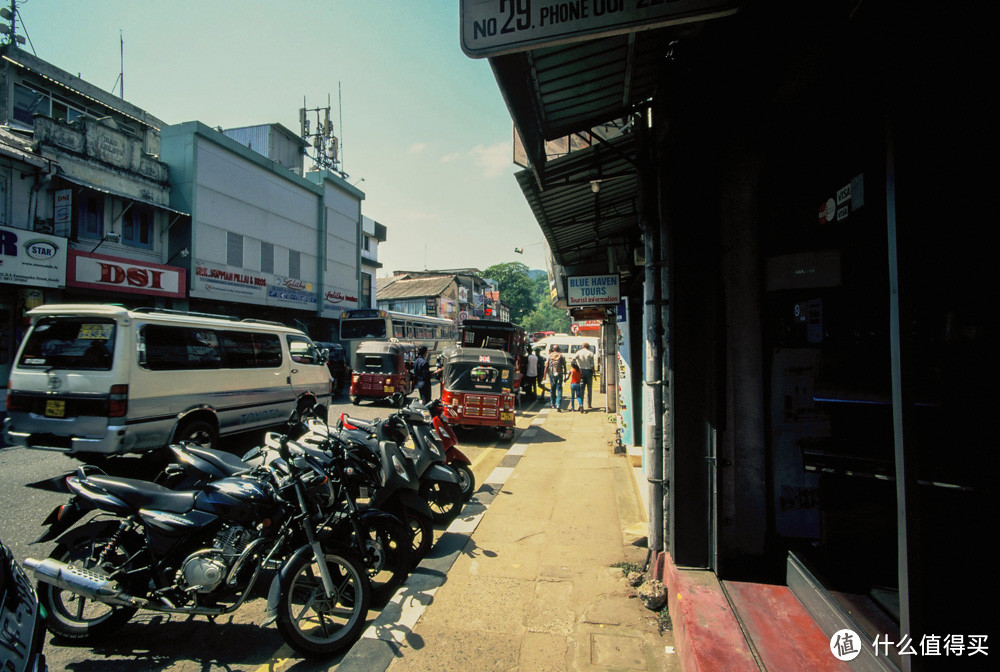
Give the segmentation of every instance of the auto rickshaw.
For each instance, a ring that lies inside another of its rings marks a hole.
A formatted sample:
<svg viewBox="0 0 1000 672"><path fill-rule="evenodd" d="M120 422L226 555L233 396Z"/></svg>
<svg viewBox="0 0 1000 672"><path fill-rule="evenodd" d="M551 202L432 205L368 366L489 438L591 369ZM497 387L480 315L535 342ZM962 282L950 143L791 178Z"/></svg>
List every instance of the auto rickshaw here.
<svg viewBox="0 0 1000 672"><path fill-rule="evenodd" d="M446 420L453 426L465 428L480 427L495 427L504 441L513 438L515 418L515 361L512 355L502 350L458 347L444 351L442 356L443 364L441 394Z"/></svg>
<svg viewBox="0 0 1000 672"><path fill-rule="evenodd" d="M378 401L386 401L398 407L406 406L408 395L413 391L415 383L412 371L415 347L411 344L393 341L361 341L356 350L349 394L352 403L358 405L362 399L370 399Z"/></svg>

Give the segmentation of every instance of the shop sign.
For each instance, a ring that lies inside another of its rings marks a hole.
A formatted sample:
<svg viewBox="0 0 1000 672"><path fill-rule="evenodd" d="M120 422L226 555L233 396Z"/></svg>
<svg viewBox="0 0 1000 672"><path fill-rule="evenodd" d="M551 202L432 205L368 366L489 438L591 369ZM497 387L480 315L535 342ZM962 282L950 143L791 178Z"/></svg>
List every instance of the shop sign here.
<svg viewBox="0 0 1000 672"><path fill-rule="evenodd" d="M180 298L186 298L185 270L181 268L104 255L71 250L68 255L67 278L67 286L99 290Z"/></svg>
<svg viewBox="0 0 1000 672"><path fill-rule="evenodd" d="M567 305L571 308L575 306L582 306L606 304L615 305L620 302L619 277L616 273L611 275L583 276L572 276L567 279Z"/></svg>
<svg viewBox="0 0 1000 672"><path fill-rule="evenodd" d="M68 239L21 229L0 227L0 283L57 288L65 286Z"/></svg>
<svg viewBox="0 0 1000 672"><path fill-rule="evenodd" d="M318 300L316 293L312 291L312 284L299 279L277 277L275 283L268 285L267 305L278 306L284 306L301 309L315 309Z"/></svg>
<svg viewBox="0 0 1000 672"><path fill-rule="evenodd" d="M54 234L68 236L71 230L72 208L72 189L61 189L54 192L54 215L53 220Z"/></svg>
<svg viewBox="0 0 1000 672"><path fill-rule="evenodd" d="M222 301L231 301L264 305L266 301L267 289L267 279L260 275L249 273L244 270L197 260L194 270L191 291L191 296Z"/></svg>
<svg viewBox="0 0 1000 672"><path fill-rule="evenodd" d="M730 0L605 0L461 0L460 9L461 46L467 56L479 58L630 32L727 16L736 12L741 3Z"/></svg>

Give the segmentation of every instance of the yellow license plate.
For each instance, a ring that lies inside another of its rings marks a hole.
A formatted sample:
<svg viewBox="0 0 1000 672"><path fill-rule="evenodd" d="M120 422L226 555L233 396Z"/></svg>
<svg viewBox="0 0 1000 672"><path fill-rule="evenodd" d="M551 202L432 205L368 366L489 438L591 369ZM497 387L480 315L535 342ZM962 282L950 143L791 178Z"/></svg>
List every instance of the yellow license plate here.
<svg viewBox="0 0 1000 672"><path fill-rule="evenodd" d="M386 393L393 393L395 390L394 386L384 386L383 391Z"/></svg>
<svg viewBox="0 0 1000 672"><path fill-rule="evenodd" d="M47 400L45 404L44 415L47 417L65 417L65 401L61 400Z"/></svg>
<svg viewBox="0 0 1000 672"><path fill-rule="evenodd" d="M500 417L501 421L514 421L514 414L511 412L501 412Z"/></svg>

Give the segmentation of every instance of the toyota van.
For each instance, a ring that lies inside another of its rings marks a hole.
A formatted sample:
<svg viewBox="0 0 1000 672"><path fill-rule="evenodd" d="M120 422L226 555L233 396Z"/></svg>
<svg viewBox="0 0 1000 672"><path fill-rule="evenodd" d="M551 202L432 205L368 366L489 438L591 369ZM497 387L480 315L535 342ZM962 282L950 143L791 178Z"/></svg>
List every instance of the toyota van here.
<svg viewBox="0 0 1000 672"><path fill-rule="evenodd" d="M30 327L20 346L10 374L4 430L8 444L55 450L82 457L147 452L177 441L190 440L214 447L222 436L272 427L285 421L298 404L313 400L328 403L333 389L323 353L303 332L276 323L153 309L127 309L116 305L46 305L29 311Z"/></svg>

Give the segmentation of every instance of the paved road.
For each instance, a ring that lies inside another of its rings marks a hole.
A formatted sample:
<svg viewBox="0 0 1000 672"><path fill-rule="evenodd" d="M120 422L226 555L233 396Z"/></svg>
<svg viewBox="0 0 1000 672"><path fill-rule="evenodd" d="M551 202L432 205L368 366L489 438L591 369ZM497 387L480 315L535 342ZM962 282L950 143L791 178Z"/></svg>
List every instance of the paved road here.
<svg viewBox="0 0 1000 672"><path fill-rule="evenodd" d="M141 612L115 636L95 646L76 644L47 635L45 650L52 671L98 672L111 668L125 672L156 670L175 672L224 670L228 672L274 671L279 665L292 665L293 652L287 647L274 627L260 628L265 601L259 597L248 602L233 615L218 618L213 624L203 617L196 618ZM46 557L55 544L29 545L41 532L40 523L54 507L67 501L64 494L30 486L73 471L80 463L60 453L6 447L0 449L0 534L17 559ZM506 451L506 444L499 444L493 431L460 434L461 448L473 462L478 484L499 463ZM392 409L367 403L353 407L342 394L330 408L330 417L335 420L342 411L363 418L385 417ZM135 475L149 473L145 463L139 458L125 458L113 469ZM294 670L328 669L337 659L319 662L294 660ZM252 439L226 442L223 447L238 455L252 445ZM370 613L370 620L377 616L377 610ZM519 428L527 423L519 418ZM259 590L266 592L266 583Z"/></svg>

